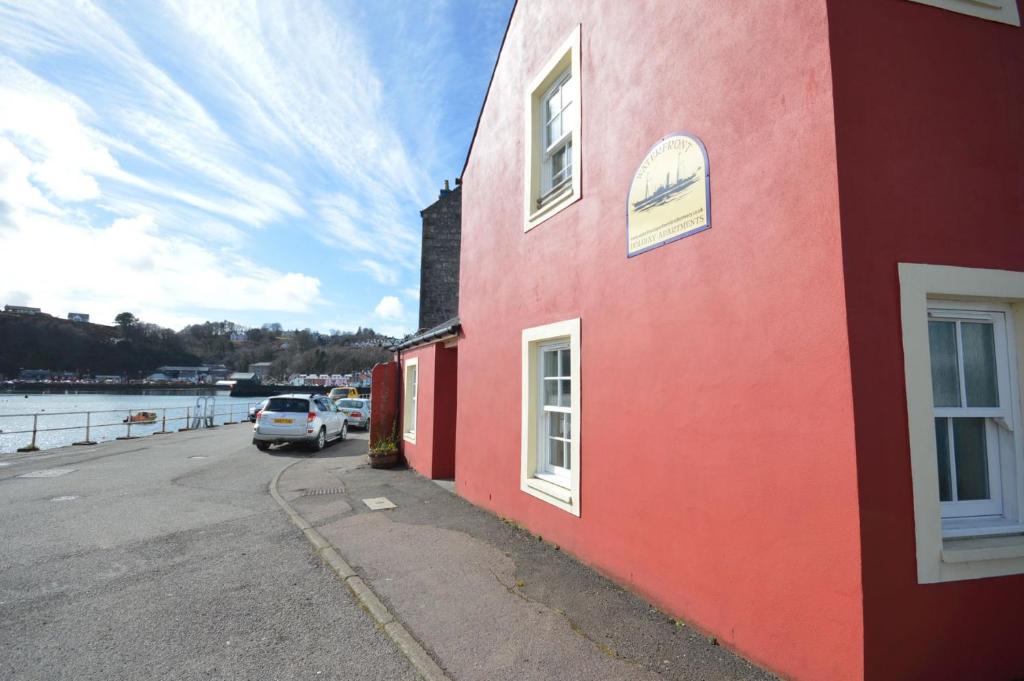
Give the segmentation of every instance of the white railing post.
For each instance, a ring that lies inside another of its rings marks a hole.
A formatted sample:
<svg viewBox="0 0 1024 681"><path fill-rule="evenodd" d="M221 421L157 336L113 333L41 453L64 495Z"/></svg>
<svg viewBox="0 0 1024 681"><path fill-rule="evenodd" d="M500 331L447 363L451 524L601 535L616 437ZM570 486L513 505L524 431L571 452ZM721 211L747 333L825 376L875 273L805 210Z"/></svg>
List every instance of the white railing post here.
<svg viewBox="0 0 1024 681"><path fill-rule="evenodd" d="M74 446L93 445L97 444L96 442L91 440L91 412L86 411L85 439L81 441L72 443Z"/></svg>
<svg viewBox="0 0 1024 681"><path fill-rule="evenodd" d="M17 452L31 452L38 451L39 448L36 446L38 414L33 414L33 423L31 441L29 445L18 449Z"/></svg>

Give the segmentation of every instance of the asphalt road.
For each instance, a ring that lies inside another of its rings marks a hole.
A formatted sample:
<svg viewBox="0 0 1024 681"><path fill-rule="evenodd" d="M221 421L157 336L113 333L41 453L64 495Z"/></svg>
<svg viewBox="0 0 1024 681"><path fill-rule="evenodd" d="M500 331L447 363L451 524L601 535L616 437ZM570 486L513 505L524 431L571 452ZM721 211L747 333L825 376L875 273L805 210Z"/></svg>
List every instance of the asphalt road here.
<svg viewBox="0 0 1024 681"><path fill-rule="evenodd" d="M0 679L96 679L279 679L410 680L418 678L404 657L358 605L342 583L313 555L309 544L268 494L268 483L277 472L303 453L296 451L262 454L251 445L248 424L202 431L0 458ZM320 456L357 456L366 442L353 440L333 445ZM27 473L58 470L68 472L52 477L20 477Z"/></svg>

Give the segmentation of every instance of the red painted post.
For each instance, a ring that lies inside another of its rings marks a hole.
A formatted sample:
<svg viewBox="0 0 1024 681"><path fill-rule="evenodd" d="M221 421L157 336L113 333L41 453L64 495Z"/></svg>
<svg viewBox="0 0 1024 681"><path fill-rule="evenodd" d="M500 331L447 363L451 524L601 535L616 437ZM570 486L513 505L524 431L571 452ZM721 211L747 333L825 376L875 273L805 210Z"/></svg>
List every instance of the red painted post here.
<svg viewBox="0 0 1024 681"><path fill-rule="evenodd" d="M396 362L389 362L376 365L371 371L371 415L369 439L371 444L375 442L380 438L391 435L396 426L399 413L398 404L398 366Z"/></svg>

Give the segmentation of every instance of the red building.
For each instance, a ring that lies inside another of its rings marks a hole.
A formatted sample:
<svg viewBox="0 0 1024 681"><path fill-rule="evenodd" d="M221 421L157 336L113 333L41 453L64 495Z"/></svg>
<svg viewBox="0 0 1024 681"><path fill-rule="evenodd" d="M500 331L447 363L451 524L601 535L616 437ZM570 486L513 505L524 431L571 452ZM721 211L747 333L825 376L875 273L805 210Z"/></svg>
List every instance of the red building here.
<svg viewBox="0 0 1024 681"><path fill-rule="evenodd" d="M528 528L772 671L796 679L1004 679L1024 677L1024 426L1020 398L1024 359L1024 39L1016 0L986 4L967 0L774 0L758 3L676 0L646 3L522 0L513 12L463 173L458 336L422 337L402 357L406 453L412 465L437 478L452 458L458 494Z"/></svg>

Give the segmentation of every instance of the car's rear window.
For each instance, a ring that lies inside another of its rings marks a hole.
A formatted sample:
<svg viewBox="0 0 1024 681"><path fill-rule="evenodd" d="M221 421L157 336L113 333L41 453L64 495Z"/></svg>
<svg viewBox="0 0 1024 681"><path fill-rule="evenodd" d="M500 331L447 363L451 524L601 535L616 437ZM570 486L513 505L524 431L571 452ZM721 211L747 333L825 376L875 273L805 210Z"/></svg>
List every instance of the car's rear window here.
<svg viewBox="0 0 1024 681"><path fill-rule="evenodd" d="M364 406L362 400L350 399L345 400L339 400L339 407L350 408L361 408Z"/></svg>
<svg viewBox="0 0 1024 681"><path fill-rule="evenodd" d="M309 408L309 400L293 398L272 398L265 409L271 412L292 412L303 413L307 412Z"/></svg>

